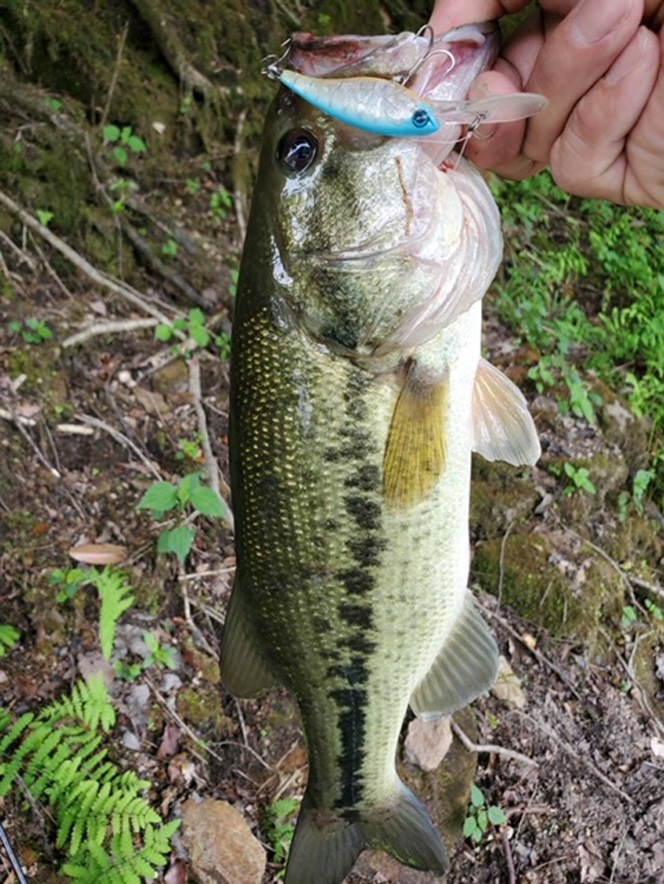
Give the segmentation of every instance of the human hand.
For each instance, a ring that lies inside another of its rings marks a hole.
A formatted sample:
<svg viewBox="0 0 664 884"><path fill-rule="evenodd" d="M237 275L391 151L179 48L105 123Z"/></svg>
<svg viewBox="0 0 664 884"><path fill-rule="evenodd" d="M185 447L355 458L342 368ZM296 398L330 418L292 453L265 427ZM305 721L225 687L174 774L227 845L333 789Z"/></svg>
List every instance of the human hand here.
<svg viewBox="0 0 664 884"><path fill-rule="evenodd" d="M542 0L541 5L505 44L493 70L482 73L470 89L470 100L517 91L538 92L548 97L550 104L542 113L526 121L479 127L481 137L470 140L466 154L480 167L491 169L508 178L523 179L550 165L555 182L570 193L622 203L664 208L664 2L660 0ZM437 0L430 22L437 33L465 23L489 20L525 8L528 0Z"/></svg>

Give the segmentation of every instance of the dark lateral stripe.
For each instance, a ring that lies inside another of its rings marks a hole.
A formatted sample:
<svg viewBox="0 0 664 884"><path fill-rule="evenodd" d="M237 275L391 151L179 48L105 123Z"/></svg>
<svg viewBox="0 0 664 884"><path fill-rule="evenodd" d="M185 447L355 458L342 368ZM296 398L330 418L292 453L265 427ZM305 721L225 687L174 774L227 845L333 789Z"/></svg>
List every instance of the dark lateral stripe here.
<svg viewBox="0 0 664 884"><path fill-rule="evenodd" d="M371 609L365 606L349 603L342 603L339 607L339 615L345 622L351 625L360 627L366 630L371 628L373 621Z"/></svg>
<svg viewBox="0 0 664 884"><path fill-rule="evenodd" d="M366 755L365 747L367 692L363 688L352 687L333 691L329 695L339 704L340 712L338 721L342 744L342 749L339 759L342 789L335 806L350 812L363 797L364 787L360 774Z"/></svg>
<svg viewBox="0 0 664 884"><path fill-rule="evenodd" d="M375 579L373 575L357 568L342 572L338 575L340 580L344 585L349 595L363 595L370 592L375 585Z"/></svg>
<svg viewBox="0 0 664 884"><path fill-rule="evenodd" d="M357 523L359 527L368 531L374 531L379 528L382 514L380 505L375 502L357 494L350 494L344 498L345 506L348 512Z"/></svg>

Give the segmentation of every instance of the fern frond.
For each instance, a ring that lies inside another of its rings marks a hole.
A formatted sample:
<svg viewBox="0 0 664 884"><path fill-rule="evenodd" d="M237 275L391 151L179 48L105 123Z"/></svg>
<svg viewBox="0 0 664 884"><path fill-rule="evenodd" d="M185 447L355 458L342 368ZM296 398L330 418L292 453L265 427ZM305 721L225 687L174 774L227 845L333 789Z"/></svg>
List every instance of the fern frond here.
<svg viewBox="0 0 664 884"><path fill-rule="evenodd" d="M93 582L97 589L101 600L100 621L100 644L105 659L110 660L115 637L115 630L117 621L124 611L131 607L134 601L134 597L131 593L132 588L124 574L107 566L102 572L97 572Z"/></svg>

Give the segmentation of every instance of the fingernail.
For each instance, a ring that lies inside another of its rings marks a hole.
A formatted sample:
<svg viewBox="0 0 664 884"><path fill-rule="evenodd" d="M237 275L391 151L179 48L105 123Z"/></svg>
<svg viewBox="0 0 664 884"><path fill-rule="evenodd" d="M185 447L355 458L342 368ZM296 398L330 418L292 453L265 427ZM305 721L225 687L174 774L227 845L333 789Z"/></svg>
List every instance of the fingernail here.
<svg viewBox="0 0 664 884"><path fill-rule="evenodd" d="M586 0L579 7L570 25L571 35L575 42L581 46L585 46L598 41L610 33L627 14L629 5L622 0Z"/></svg>
<svg viewBox="0 0 664 884"><path fill-rule="evenodd" d="M637 67L639 66L643 58L644 40L646 28L640 27L634 38L623 51L604 77L604 81L607 85L612 86L616 84Z"/></svg>

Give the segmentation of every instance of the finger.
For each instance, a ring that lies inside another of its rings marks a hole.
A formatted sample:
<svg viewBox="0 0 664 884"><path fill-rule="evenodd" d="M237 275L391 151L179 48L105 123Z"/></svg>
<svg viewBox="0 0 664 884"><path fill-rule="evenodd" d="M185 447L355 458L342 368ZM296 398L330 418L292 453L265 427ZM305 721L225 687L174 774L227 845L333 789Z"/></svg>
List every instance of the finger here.
<svg viewBox="0 0 664 884"><path fill-rule="evenodd" d="M601 198L623 203L640 201L627 188L633 189L625 148L626 138L638 122L655 84L659 62L658 38L645 27L641 27L604 77L581 99L571 115L562 134L552 147L551 164L554 180L568 192L592 198ZM658 119L660 136L664 145L664 129ZM664 103L658 110L664 117Z"/></svg>
<svg viewBox="0 0 664 884"><path fill-rule="evenodd" d="M656 81L645 108L629 139L627 147L628 171L625 189L625 201L629 204L635 204L664 209L664 30L659 33L659 67Z"/></svg>
<svg viewBox="0 0 664 884"><path fill-rule="evenodd" d="M436 0L429 23L433 28L435 33L443 33L455 27L465 24L495 20L506 14L517 12L525 7L530 0Z"/></svg>
<svg viewBox="0 0 664 884"><path fill-rule="evenodd" d="M634 35L641 19L644 0L583 0L556 28L544 44L525 86L527 91L540 92L550 99L549 107L532 120L528 128L523 150L525 155L538 162L548 163L551 146L560 135L574 106L606 72Z"/></svg>
<svg viewBox="0 0 664 884"><path fill-rule="evenodd" d="M479 127L475 136L471 138L466 149L466 155L479 167L501 172L504 167L510 165L519 155L525 132L526 120L514 122L497 124L488 123ZM521 90L520 79L517 72L508 65L504 65L503 70L495 70L484 73L475 81L468 94L468 99L472 101L491 96L505 95Z"/></svg>
<svg viewBox="0 0 664 884"><path fill-rule="evenodd" d="M580 4L580 0L542 0L541 5L544 10L554 12L564 16ZM647 23L652 27L652 20L658 16L664 14L664 3L660 0L645 0L644 6L643 21Z"/></svg>

